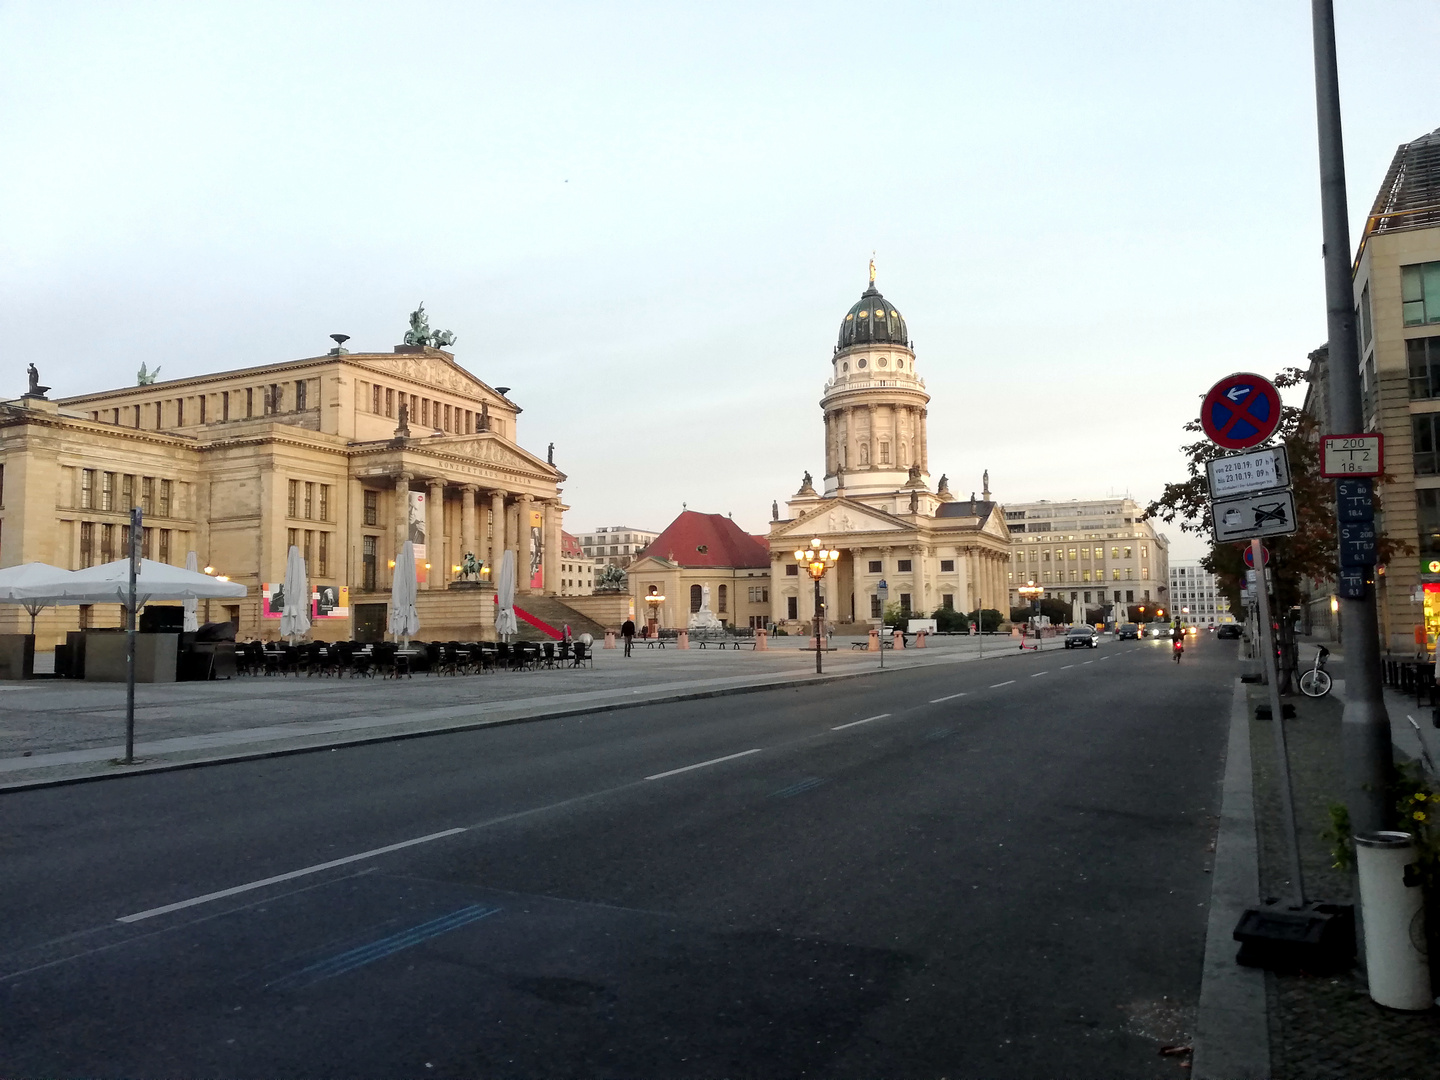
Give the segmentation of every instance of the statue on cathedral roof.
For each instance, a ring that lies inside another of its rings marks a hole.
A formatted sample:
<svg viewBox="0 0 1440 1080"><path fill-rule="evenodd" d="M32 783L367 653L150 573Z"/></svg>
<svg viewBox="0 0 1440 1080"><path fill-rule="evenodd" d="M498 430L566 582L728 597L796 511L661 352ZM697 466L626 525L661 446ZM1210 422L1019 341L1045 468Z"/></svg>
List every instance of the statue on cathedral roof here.
<svg viewBox="0 0 1440 1080"><path fill-rule="evenodd" d="M143 362L137 373L137 386L144 386L151 385L157 380L161 367L157 366L153 371L147 371L147 365Z"/></svg>

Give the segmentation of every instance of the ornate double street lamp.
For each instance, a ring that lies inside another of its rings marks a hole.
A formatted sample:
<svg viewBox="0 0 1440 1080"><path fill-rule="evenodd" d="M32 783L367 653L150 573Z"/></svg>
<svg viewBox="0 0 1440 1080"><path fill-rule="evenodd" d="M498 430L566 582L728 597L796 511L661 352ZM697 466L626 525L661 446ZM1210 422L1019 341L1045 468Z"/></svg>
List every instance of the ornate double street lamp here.
<svg viewBox="0 0 1440 1080"><path fill-rule="evenodd" d="M1017 593L1023 598L1029 599L1035 614L1036 649L1039 649L1040 637L1040 625L1039 621L1040 609L1040 601L1044 593L1044 588L1031 580L1025 585L1017 587Z"/></svg>
<svg viewBox="0 0 1440 1080"><path fill-rule="evenodd" d="M816 673L822 673L822 630L820 582L828 570L837 564L840 553L836 550L822 549L820 539L812 539L810 548L796 550L794 554L796 562L806 567L814 583L814 601L815 607L814 624L816 655Z"/></svg>

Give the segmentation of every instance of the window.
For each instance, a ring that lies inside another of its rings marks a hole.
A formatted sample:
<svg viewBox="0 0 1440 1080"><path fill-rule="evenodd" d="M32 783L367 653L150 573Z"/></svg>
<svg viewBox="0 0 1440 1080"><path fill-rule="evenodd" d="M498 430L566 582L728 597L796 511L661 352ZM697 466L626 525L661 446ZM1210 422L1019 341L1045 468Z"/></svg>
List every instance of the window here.
<svg viewBox="0 0 1440 1080"><path fill-rule="evenodd" d="M898 560L897 567L897 572L912 572L912 560L906 559Z"/></svg>
<svg viewBox="0 0 1440 1080"><path fill-rule="evenodd" d="M793 620L798 619L798 597L787 597L787 618Z"/></svg>
<svg viewBox="0 0 1440 1080"><path fill-rule="evenodd" d="M377 543L377 538L373 536L364 536L362 544L362 587L364 591L371 592L376 591Z"/></svg>
<svg viewBox="0 0 1440 1080"><path fill-rule="evenodd" d="M299 481L291 480L288 483L287 516L293 518L297 516L299 494Z"/></svg>
<svg viewBox="0 0 1440 1080"><path fill-rule="evenodd" d="M93 605L79 605L78 616L78 627L82 630L93 628Z"/></svg>
<svg viewBox="0 0 1440 1080"><path fill-rule="evenodd" d="M1411 400L1430 399L1440 397L1440 337L1413 338L1405 342L1409 377L1410 395Z"/></svg>
<svg viewBox="0 0 1440 1080"><path fill-rule="evenodd" d="M315 534L313 530L304 530L303 538L303 547L301 553L307 568L312 573L314 573L315 561L314 557L315 551Z"/></svg>
<svg viewBox="0 0 1440 1080"><path fill-rule="evenodd" d="M102 478L100 510L109 511L113 509L113 499L115 474L110 472L103 472Z"/></svg>
<svg viewBox="0 0 1440 1080"><path fill-rule="evenodd" d="M254 415L254 388L247 388L245 392L246 402L246 418L252 418Z"/></svg>
<svg viewBox="0 0 1440 1080"><path fill-rule="evenodd" d="M307 411L308 389L308 380L297 380L295 383L295 407L296 411Z"/></svg>
<svg viewBox="0 0 1440 1080"><path fill-rule="evenodd" d="M1142 560L1148 559L1148 545L1140 545L1140 555Z"/></svg>
<svg viewBox="0 0 1440 1080"><path fill-rule="evenodd" d="M185 398L176 398L177 416L177 426L184 426L185 422L184 417Z"/></svg>
<svg viewBox="0 0 1440 1080"><path fill-rule="evenodd" d="M940 563L940 569L942 573L950 573L955 571L955 560L951 559L948 560L942 559Z"/></svg>
<svg viewBox="0 0 1440 1080"><path fill-rule="evenodd" d="M717 613L727 613L727 598L728 590L725 584L718 585L718 596Z"/></svg>
<svg viewBox="0 0 1440 1080"><path fill-rule="evenodd" d="M374 526L378 524L378 492L366 489L363 493L363 525Z"/></svg>
<svg viewBox="0 0 1440 1080"><path fill-rule="evenodd" d="M158 556L158 561L165 563L170 563L171 557L171 546L172 530L163 528L158 530L159 535Z"/></svg>
<svg viewBox="0 0 1440 1080"><path fill-rule="evenodd" d="M1120 580L1121 573L1119 568L1112 568L1111 572L1112 580Z"/></svg>
<svg viewBox="0 0 1440 1080"><path fill-rule="evenodd" d="M287 552L290 547L299 547L299 530L291 528L287 530Z"/></svg>
<svg viewBox="0 0 1440 1080"><path fill-rule="evenodd" d="M890 458L890 444L886 441L881 441L879 445L879 464L889 464Z"/></svg>
<svg viewBox="0 0 1440 1080"><path fill-rule="evenodd" d="M317 566L316 572L319 577L328 577L329 539L329 532L320 532L318 537Z"/></svg>
<svg viewBox="0 0 1440 1080"><path fill-rule="evenodd" d="M444 406L443 421L443 429L447 431L451 431L453 427L453 413L452 406L448 404Z"/></svg>
<svg viewBox="0 0 1440 1080"><path fill-rule="evenodd" d="M1414 471L1417 476L1440 475L1440 443L1437 443L1437 430L1440 430L1440 414L1432 413L1412 416L1412 426Z"/></svg>
<svg viewBox="0 0 1440 1080"><path fill-rule="evenodd" d="M1402 299L1403 323L1407 326L1422 325L1428 323L1440 323L1440 261L1402 267Z"/></svg>
<svg viewBox="0 0 1440 1080"><path fill-rule="evenodd" d="M1082 570L1082 580L1088 583L1091 579L1091 571L1088 567Z"/></svg>
<svg viewBox="0 0 1440 1080"><path fill-rule="evenodd" d="M141 554L143 558L150 559L154 559L154 529L150 527L142 527L141 546Z"/></svg>
<svg viewBox="0 0 1440 1080"><path fill-rule="evenodd" d="M331 486L322 484L319 489L320 498L319 503L319 520L324 521L330 521L330 500Z"/></svg>
<svg viewBox="0 0 1440 1080"><path fill-rule="evenodd" d="M1132 557L1133 548L1128 546L1123 548L1124 554L1124 558L1127 559L1133 558Z"/></svg>
<svg viewBox="0 0 1440 1080"><path fill-rule="evenodd" d="M203 394L198 397L199 409L199 422L204 425L207 421L208 394Z"/></svg>
<svg viewBox="0 0 1440 1080"><path fill-rule="evenodd" d="M1071 547L1068 551L1068 556L1069 560L1073 561L1077 559L1077 549Z"/></svg>
<svg viewBox="0 0 1440 1080"><path fill-rule="evenodd" d="M901 593L899 598L900 608L902 616L909 616L911 609L911 593Z"/></svg>
<svg viewBox="0 0 1440 1080"><path fill-rule="evenodd" d="M371 389L371 412L377 415L381 414L382 410L382 390L380 386L372 384Z"/></svg>
<svg viewBox="0 0 1440 1080"><path fill-rule="evenodd" d="M1118 546L1116 547L1112 547L1111 552L1111 558L1120 558L1120 550Z"/></svg>
<svg viewBox="0 0 1440 1080"><path fill-rule="evenodd" d="M878 595L871 594L870 599L870 618L882 618L882 608L880 599Z"/></svg>
<svg viewBox="0 0 1440 1080"><path fill-rule="evenodd" d="M420 422L422 426L429 426L430 403L429 399L421 399L419 412Z"/></svg>
<svg viewBox="0 0 1440 1080"><path fill-rule="evenodd" d="M133 406L133 426L137 429L139 429L141 425L141 406L137 404Z"/></svg>
<svg viewBox="0 0 1440 1080"><path fill-rule="evenodd" d="M869 573L877 574L882 572L882 560L869 560L867 564Z"/></svg>
<svg viewBox="0 0 1440 1080"><path fill-rule="evenodd" d="M703 590L699 584L695 584L690 587L690 613L697 613L701 609Z"/></svg>
<svg viewBox="0 0 1440 1080"><path fill-rule="evenodd" d="M1125 602L1129 603L1134 601L1134 594L1132 590L1127 590L1125 593Z"/></svg>
<svg viewBox="0 0 1440 1080"><path fill-rule="evenodd" d="M314 498L314 493L315 485L311 482L304 482L304 492L303 515L306 520L313 520Z"/></svg>
<svg viewBox="0 0 1440 1080"><path fill-rule="evenodd" d="M1360 354L1362 358L1372 339L1372 321L1370 297L1370 285L1368 280L1362 290L1362 295L1357 315L1357 327L1360 337Z"/></svg>
<svg viewBox="0 0 1440 1080"><path fill-rule="evenodd" d="M230 394L227 390L221 393L222 421L229 421L230 417Z"/></svg>
<svg viewBox="0 0 1440 1080"><path fill-rule="evenodd" d="M124 474L121 478L121 509L132 509L137 505L135 501L135 476L131 474Z"/></svg>
<svg viewBox="0 0 1440 1080"><path fill-rule="evenodd" d="M392 388L386 388L384 393L385 397L384 414L387 418L392 418L395 416L394 405L394 392Z"/></svg>
<svg viewBox="0 0 1440 1080"><path fill-rule="evenodd" d="M80 507L86 509L94 507L94 495L96 470L90 469L82 469L81 476Z"/></svg>
<svg viewBox="0 0 1440 1080"><path fill-rule="evenodd" d="M116 557L114 545L115 541L115 526L105 523L101 528L100 562L104 563L114 561Z"/></svg>
<svg viewBox="0 0 1440 1080"><path fill-rule="evenodd" d="M283 391L282 384L270 384L268 396L269 398L269 409L272 414L278 414L284 411L283 398Z"/></svg>
<svg viewBox="0 0 1440 1080"><path fill-rule="evenodd" d="M798 576L798 567L795 563L790 563L785 566L786 576Z"/></svg>
<svg viewBox="0 0 1440 1080"><path fill-rule="evenodd" d="M941 600L941 607L946 610L954 610L954 594L947 593L942 595Z"/></svg>
<svg viewBox="0 0 1440 1080"><path fill-rule="evenodd" d="M88 568L95 565L95 547L94 534L95 524L87 521L80 524L80 569Z"/></svg>

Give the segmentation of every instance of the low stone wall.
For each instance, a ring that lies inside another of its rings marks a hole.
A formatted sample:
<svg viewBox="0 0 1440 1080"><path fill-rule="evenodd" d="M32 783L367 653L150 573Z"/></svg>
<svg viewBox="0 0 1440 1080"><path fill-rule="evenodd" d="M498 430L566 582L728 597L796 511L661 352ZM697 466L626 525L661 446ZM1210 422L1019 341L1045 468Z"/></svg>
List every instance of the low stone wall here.
<svg viewBox="0 0 1440 1080"><path fill-rule="evenodd" d="M620 627L629 615L631 596L627 593L601 593L588 596L557 596L557 600L604 627L618 631ZM516 600L523 606L523 597ZM643 619L636 618L637 626Z"/></svg>

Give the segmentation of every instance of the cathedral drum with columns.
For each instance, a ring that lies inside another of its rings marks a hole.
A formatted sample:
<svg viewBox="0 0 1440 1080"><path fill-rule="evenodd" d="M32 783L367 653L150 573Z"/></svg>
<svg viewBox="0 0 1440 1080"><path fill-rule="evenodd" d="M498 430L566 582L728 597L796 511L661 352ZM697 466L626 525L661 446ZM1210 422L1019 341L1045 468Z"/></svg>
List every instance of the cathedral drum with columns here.
<svg viewBox="0 0 1440 1080"><path fill-rule="evenodd" d="M930 398L918 373L905 319L877 290L872 262L869 286L843 319L821 401L825 434L823 494L815 489L810 473L788 502L789 518L773 520L769 536L772 571L772 619L793 632L805 632L814 614L813 587L794 561L793 552L818 537L824 547L841 551L840 561L821 582L822 614L832 626L875 625L882 619L881 580L888 586L888 602L919 618L939 609L1007 608L1008 533L1002 508L991 500L987 472L981 497L957 501L943 474L932 491L926 430Z"/></svg>

